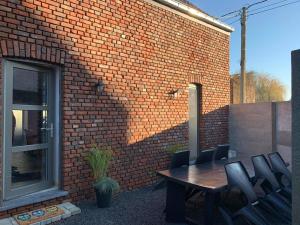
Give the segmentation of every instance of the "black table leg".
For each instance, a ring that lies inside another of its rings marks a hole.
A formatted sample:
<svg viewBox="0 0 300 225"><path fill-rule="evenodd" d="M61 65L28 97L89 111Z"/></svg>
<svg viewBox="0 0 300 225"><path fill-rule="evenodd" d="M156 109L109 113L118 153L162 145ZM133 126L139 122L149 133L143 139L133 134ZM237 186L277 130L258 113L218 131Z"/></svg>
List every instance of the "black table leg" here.
<svg viewBox="0 0 300 225"><path fill-rule="evenodd" d="M215 208L218 203L220 197L220 193L218 192L210 192L208 191L205 196L205 203L204 220L204 224L207 225L213 225L215 220L214 219L215 217L214 212Z"/></svg>
<svg viewBox="0 0 300 225"><path fill-rule="evenodd" d="M167 222L180 223L185 222L185 186L179 184L171 181L167 181L167 188L166 209L166 220Z"/></svg>

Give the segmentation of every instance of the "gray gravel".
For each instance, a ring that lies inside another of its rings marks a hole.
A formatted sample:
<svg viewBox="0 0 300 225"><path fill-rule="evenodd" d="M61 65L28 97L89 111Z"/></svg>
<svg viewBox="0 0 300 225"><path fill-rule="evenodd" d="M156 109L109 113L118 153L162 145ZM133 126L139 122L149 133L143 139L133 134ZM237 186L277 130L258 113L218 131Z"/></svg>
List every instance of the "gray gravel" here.
<svg viewBox="0 0 300 225"><path fill-rule="evenodd" d="M57 225L164 225L169 224L164 221L165 216L163 212L165 207L165 191L164 189L153 192L151 187L138 190L127 192L122 193L115 198L111 207L106 209L100 209L96 207L95 202L85 202L78 205L81 208L82 212L81 214L74 216L54 224ZM197 213L201 216L201 212Z"/></svg>

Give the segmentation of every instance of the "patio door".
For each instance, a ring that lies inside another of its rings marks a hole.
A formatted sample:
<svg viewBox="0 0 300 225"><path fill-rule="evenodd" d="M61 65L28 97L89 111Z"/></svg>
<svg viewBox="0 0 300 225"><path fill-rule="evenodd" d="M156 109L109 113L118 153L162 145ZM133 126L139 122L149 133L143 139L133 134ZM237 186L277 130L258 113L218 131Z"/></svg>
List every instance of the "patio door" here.
<svg viewBox="0 0 300 225"><path fill-rule="evenodd" d="M4 162L4 198L5 200L32 193L51 187L53 184L53 164L54 116L54 76L51 70L36 66L17 62L6 61L4 71L4 86L5 90L4 95Z"/></svg>

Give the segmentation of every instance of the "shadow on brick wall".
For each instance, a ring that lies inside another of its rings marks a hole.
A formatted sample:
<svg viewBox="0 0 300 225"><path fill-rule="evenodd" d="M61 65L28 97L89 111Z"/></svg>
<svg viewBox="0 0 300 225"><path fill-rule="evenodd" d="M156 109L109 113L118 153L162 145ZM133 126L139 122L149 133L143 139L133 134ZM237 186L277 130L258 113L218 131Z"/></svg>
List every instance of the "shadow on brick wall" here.
<svg viewBox="0 0 300 225"><path fill-rule="evenodd" d="M189 137L188 132L189 122L187 121L171 128L163 131L130 145L125 145L120 151L117 159L113 162L110 174L120 180L124 187L129 187L129 189L151 184L157 180L156 171L167 169L169 165L171 156L168 152L168 147L178 143L184 145L186 150L188 150ZM228 143L228 107L226 106L200 116L200 150L206 149L212 147L222 144ZM129 168L129 170L124 170L121 168Z"/></svg>

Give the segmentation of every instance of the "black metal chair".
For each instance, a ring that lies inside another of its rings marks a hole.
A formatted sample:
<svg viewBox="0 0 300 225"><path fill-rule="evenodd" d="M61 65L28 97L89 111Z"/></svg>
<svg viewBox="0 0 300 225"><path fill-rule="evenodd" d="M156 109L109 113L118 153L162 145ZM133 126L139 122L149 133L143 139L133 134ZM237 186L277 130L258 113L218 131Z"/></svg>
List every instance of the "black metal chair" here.
<svg viewBox="0 0 300 225"><path fill-rule="evenodd" d="M211 149L202 150L199 154L197 158L195 163L196 165L199 164L207 163L213 161L214 156L215 152L215 148L211 148ZM202 200L206 193L207 192L196 189L192 189L192 188L188 190L187 193L186 199L190 201L200 203L200 197Z"/></svg>
<svg viewBox="0 0 300 225"><path fill-rule="evenodd" d="M179 152L175 152L172 156L171 163L169 169L180 168L178 167L185 166L189 166L189 163L190 151L181 151ZM161 180L154 186L153 191L159 190L166 187L166 182L165 180Z"/></svg>
<svg viewBox="0 0 300 225"><path fill-rule="evenodd" d="M182 166L189 166L189 163L190 151L179 151L181 152L177 152L173 154L171 162L170 169L178 168Z"/></svg>
<svg viewBox="0 0 300 225"><path fill-rule="evenodd" d="M228 159L228 154L230 146L229 144L225 144L223 145L218 145L216 151L215 156L215 160Z"/></svg>
<svg viewBox="0 0 300 225"><path fill-rule="evenodd" d="M234 162L225 165L225 169L227 177L229 189L239 189L243 194L247 202L240 208L237 211L233 212L229 209L223 206L220 206L220 211L227 225L233 225L235 221L239 218L243 218L246 222L255 225L287 225L292 223L281 217L277 212L276 208L263 199L259 199L256 194L250 181L250 178L245 168L241 162Z"/></svg>
<svg viewBox="0 0 300 225"><path fill-rule="evenodd" d="M286 163L278 152L274 152L276 153L272 153L268 154L269 159L272 167L272 169L276 176L278 180L281 185L286 187L286 188L291 190L292 178L291 172L290 171L287 167L287 165ZM285 182L283 182L283 180L287 181L287 183Z"/></svg>
<svg viewBox="0 0 300 225"><path fill-rule="evenodd" d="M265 156L263 155L252 156L252 160L255 172L255 177L256 181L262 180L261 186L264 191L266 194L266 199L272 203L272 204L276 204L279 209L283 212L290 216L291 208L291 193L281 186L271 169L269 164Z"/></svg>
<svg viewBox="0 0 300 225"><path fill-rule="evenodd" d="M200 164L210 162L212 161L214 156L215 150L213 147L212 149L210 149L204 150L200 152L198 157L197 157L195 165L196 164Z"/></svg>

